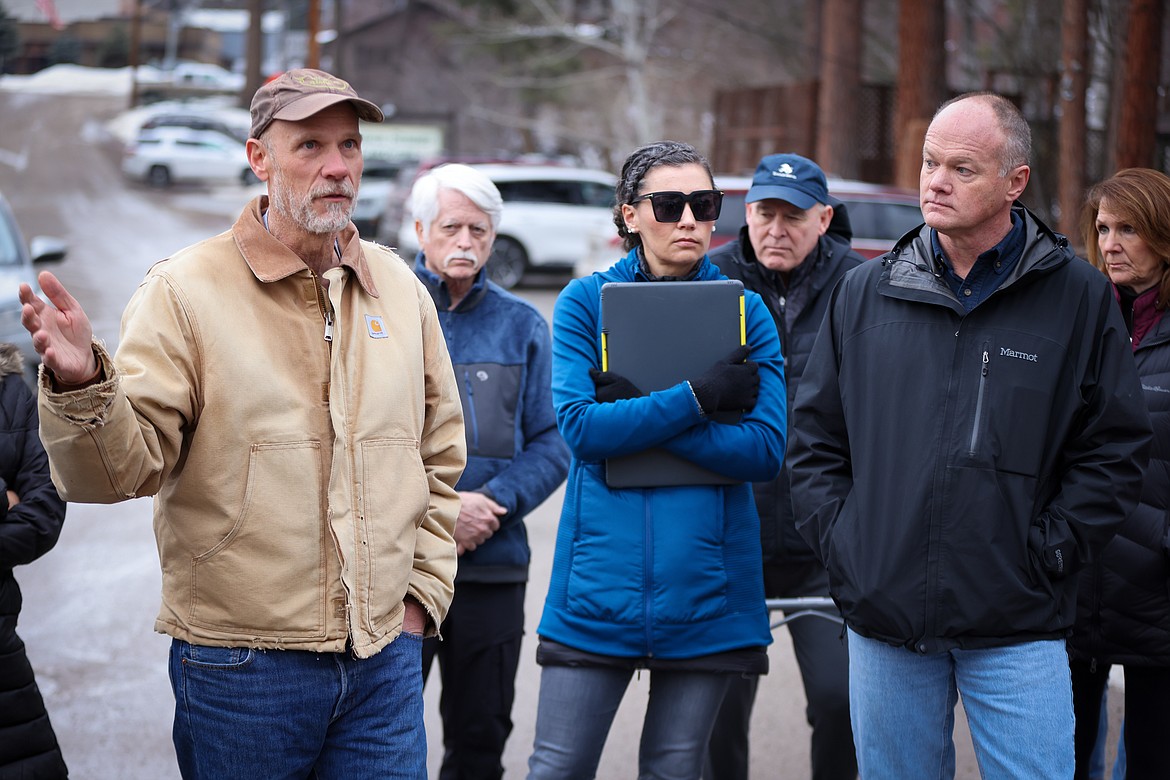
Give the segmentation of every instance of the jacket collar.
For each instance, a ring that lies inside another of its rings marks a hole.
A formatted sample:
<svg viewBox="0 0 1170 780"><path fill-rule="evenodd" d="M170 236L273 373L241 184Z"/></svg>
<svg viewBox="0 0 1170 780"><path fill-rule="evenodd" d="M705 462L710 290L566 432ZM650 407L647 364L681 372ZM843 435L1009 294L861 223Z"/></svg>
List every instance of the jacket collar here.
<svg viewBox="0 0 1170 780"><path fill-rule="evenodd" d="M884 269L882 281L895 287L940 292L953 300L954 296L941 278L943 269L939 268L931 248L931 228L923 224L901 237L892 250L880 259ZM1023 205L1018 204L1013 207L1013 214L1021 218L1024 225L1024 245L1021 258L1001 285L1004 289L1024 276L1034 272L1046 273L1059 267L1075 257L1068 245L1066 237L1053 231Z"/></svg>
<svg viewBox="0 0 1170 780"><path fill-rule="evenodd" d="M1157 309L1156 304L1159 291L1158 285L1132 298L1131 309L1129 313L1124 312L1125 298L1118 287L1114 284L1114 291L1120 302L1130 328L1131 342L1134 350L1144 343L1147 335L1156 330L1160 330L1157 326L1162 319L1164 312Z"/></svg>
<svg viewBox="0 0 1170 780"><path fill-rule="evenodd" d="M630 282L682 280L689 281L709 281L723 278L716 266L709 261L707 255L703 256L692 271L685 278L667 277L654 277L647 275L643 268L642 252L640 246L636 246L604 274L604 281L611 281Z"/></svg>
<svg viewBox="0 0 1170 780"><path fill-rule="evenodd" d="M265 283L277 281L293 275L307 268L303 260L269 233L264 224L262 215L268 209L268 197L262 194L247 205L233 226L232 234L238 248L249 267L258 280ZM350 222L339 235L338 240L342 251L341 264L351 271L367 294L376 299L379 295L369 270L356 227Z"/></svg>
<svg viewBox="0 0 1170 780"><path fill-rule="evenodd" d="M420 250L416 256L414 270L420 280L428 290L440 312L450 310L451 299L446 282L426 266L425 253ZM485 264L478 273L469 292L452 311L465 312L472 310L481 302L488 292L488 282Z"/></svg>

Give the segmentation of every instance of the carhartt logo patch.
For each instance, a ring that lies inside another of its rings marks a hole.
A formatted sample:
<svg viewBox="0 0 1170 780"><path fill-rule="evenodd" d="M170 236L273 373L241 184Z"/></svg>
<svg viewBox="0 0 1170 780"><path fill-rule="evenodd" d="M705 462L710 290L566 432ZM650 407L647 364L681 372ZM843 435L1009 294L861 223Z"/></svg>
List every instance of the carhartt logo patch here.
<svg viewBox="0 0 1170 780"><path fill-rule="evenodd" d="M365 315L365 319L369 336L376 339L388 338L388 334L382 316Z"/></svg>

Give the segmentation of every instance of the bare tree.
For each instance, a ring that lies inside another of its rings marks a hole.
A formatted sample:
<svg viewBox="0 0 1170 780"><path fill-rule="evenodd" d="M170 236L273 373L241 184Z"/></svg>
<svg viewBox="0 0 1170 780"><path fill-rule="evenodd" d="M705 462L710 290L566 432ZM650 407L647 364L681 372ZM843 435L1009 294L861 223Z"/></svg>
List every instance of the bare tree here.
<svg viewBox="0 0 1170 780"><path fill-rule="evenodd" d="M501 64L509 63L515 67L514 73L503 72L497 80L517 88L556 92L569 87L581 87L587 82L604 85L611 95L608 107L610 127L618 146L628 148L661 137L662 113L648 86L652 47L662 28L677 15L677 9L664 9L658 0L610 0L607 14L593 22L579 19L575 3L555 3L550 0L483 0L470 4L477 18L468 20L468 40L479 45L511 48L512 57L501 57ZM539 121L533 116L518 122L486 106L476 105L470 109L502 123L524 125L516 129L530 129ZM572 137L573 129L561 126L558 131ZM594 67L581 67L581 60L591 60ZM576 60L575 67L563 67L567 60ZM517 51L528 55L517 59Z"/></svg>

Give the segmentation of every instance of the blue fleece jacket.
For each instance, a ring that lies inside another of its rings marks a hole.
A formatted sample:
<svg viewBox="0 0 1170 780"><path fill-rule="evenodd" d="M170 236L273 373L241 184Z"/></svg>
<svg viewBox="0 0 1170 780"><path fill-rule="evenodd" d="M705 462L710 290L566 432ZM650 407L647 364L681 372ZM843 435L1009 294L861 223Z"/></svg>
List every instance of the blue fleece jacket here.
<svg viewBox="0 0 1170 780"><path fill-rule="evenodd" d="M569 462L569 453L556 427L550 388L551 345L547 323L535 307L489 281L482 269L467 296L452 310L445 282L425 267L425 255L419 252L414 270L434 299L459 388L464 413L468 454L467 465L455 489L484 493L509 510L500 520L500 529L482 545L460 557L457 582L526 582L530 553L523 518L550 495L564 480Z"/></svg>
<svg viewBox="0 0 1170 780"><path fill-rule="evenodd" d="M760 375L759 401L737 424L713 423L702 414L687 382L642 397L598 404L589 368L600 368L600 288L605 282L650 282L640 271L636 249L609 270L570 282L559 296L554 313L553 394L559 428L573 455L559 528L551 583L538 631L541 636L586 652L617 657L690 658L771 643L772 638L763 593L759 523L749 482L774 478L780 469L786 437L786 393L779 339L772 319L759 295L746 293L747 338ZM605 483L604 459L659 445L708 468L744 481L730 486L699 485L612 490ZM695 279L702 281L724 278L704 257Z"/></svg>

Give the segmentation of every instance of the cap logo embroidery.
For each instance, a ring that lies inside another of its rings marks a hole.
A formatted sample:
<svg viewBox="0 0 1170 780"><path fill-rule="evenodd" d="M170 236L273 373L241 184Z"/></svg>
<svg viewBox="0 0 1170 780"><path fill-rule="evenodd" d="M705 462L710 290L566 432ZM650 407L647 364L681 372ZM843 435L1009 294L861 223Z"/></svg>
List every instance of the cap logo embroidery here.
<svg viewBox="0 0 1170 780"><path fill-rule="evenodd" d="M369 337L375 339L381 339L388 338L388 333L385 327L383 318L380 316L370 315L366 314L365 319Z"/></svg>
<svg viewBox="0 0 1170 780"><path fill-rule="evenodd" d="M792 166L788 163L782 163L777 170L773 171L772 174L775 177L780 177L792 179L798 178L793 173Z"/></svg>
<svg viewBox="0 0 1170 780"><path fill-rule="evenodd" d="M308 73L306 74L296 74L291 76L292 80L303 86L310 88L323 89L338 92L351 92L352 90L349 84L345 81L337 77Z"/></svg>

